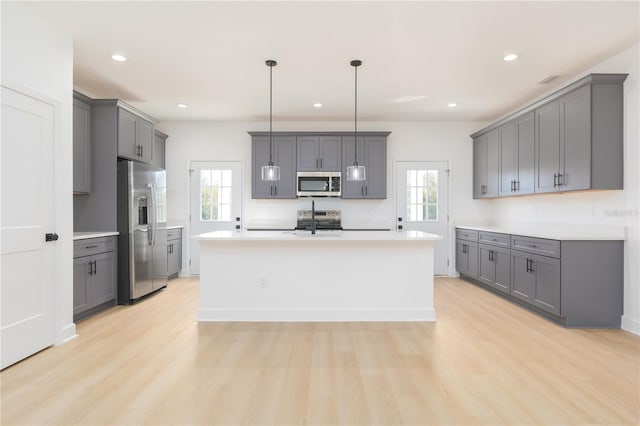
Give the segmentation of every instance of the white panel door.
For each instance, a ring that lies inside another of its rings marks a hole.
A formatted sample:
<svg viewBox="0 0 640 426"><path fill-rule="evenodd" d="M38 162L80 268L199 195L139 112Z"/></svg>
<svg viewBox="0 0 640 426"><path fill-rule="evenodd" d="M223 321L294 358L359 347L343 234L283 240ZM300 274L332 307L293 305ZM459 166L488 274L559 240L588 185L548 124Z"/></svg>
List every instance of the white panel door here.
<svg viewBox="0 0 640 426"><path fill-rule="evenodd" d="M435 243L434 275L448 275L448 189L448 162L411 162L397 161L396 166L396 228L400 230L417 230L441 235L443 239Z"/></svg>
<svg viewBox="0 0 640 426"><path fill-rule="evenodd" d="M45 242L45 233L53 233L54 219L54 106L2 86L1 119L2 124L1 165L1 255L2 259L1 286L1 369L6 367L54 343L53 307L54 265L54 242Z"/></svg>
<svg viewBox="0 0 640 426"><path fill-rule="evenodd" d="M242 209L242 162L229 161L215 162L192 161L190 168L190 236L221 230L241 231L242 227L241 213ZM190 274L199 275L200 268L199 249L199 241L190 238Z"/></svg>

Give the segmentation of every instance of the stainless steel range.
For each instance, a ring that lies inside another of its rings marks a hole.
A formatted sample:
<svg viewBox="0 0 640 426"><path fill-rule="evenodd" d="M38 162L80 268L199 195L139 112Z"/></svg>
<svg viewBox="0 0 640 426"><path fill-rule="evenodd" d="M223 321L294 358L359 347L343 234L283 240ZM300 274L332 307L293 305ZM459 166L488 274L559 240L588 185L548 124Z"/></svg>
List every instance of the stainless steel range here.
<svg viewBox="0 0 640 426"><path fill-rule="evenodd" d="M341 211L337 210L315 210L315 216L312 210L297 210L297 219L296 230L309 230L313 229L314 215L315 217L315 230L342 230L341 219Z"/></svg>

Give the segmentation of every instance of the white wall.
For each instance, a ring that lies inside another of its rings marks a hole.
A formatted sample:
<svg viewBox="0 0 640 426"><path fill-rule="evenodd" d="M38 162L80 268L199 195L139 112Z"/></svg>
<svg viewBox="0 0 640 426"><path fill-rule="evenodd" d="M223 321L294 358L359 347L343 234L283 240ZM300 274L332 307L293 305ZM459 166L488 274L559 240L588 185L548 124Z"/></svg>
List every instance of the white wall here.
<svg viewBox="0 0 640 426"><path fill-rule="evenodd" d="M54 312L55 330L55 343L59 344L75 336L75 326L73 322L73 259L72 159L72 116L73 44L71 38L27 10L24 5L14 2L2 2L2 82L27 88L57 101L61 107L56 112L57 142L54 153L55 159L55 232L61 236L55 247L55 308Z"/></svg>
<svg viewBox="0 0 640 426"><path fill-rule="evenodd" d="M453 221L463 221L469 219L487 219L491 206L485 202L472 200L472 155L470 134L486 123L460 122L364 122L358 127L363 130L392 132L388 139L388 200L317 200L316 207L321 209L334 208L342 210L344 226L378 226L393 227L395 223L394 191L392 187L394 163L401 160L423 161L450 160L452 191L450 195L450 207ZM245 226L251 224L284 222L293 227L296 211L301 208L310 208L310 200L251 200L251 139L247 131L263 131L268 129L268 122L232 122L224 123L202 122L163 122L158 126L169 135L166 151L168 210L168 221L187 225L188 211L188 164L189 160L244 161L243 213ZM353 124L349 122L276 122L273 128L282 131L305 131L324 130L351 131ZM185 253L183 265L189 264Z"/></svg>
<svg viewBox="0 0 640 426"><path fill-rule="evenodd" d="M626 227L627 237L625 244L624 278L625 282L623 328L640 335L640 221L639 217L640 175L639 170L640 166L639 103L640 94L639 81L639 54L640 46L636 45L607 60L578 76L574 80L578 79L590 73L629 73L624 85L624 191L605 191L555 195L542 195L485 201L491 208L491 217L497 222L507 222L520 221L550 223L563 223L567 226L579 226L590 225Z"/></svg>

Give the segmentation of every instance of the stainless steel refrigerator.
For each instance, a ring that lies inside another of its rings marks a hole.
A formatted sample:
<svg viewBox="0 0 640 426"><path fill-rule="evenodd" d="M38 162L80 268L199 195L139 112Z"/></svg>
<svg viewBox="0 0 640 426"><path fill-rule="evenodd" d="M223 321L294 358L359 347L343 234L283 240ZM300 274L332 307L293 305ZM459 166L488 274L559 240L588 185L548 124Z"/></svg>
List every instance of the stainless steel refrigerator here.
<svg viewBox="0 0 640 426"><path fill-rule="evenodd" d="M167 286L167 245L166 222L166 178L165 171L139 162L119 159L117 167L118 181L117 195L118 227L118 304L133 303L142 297Z"/></svg>

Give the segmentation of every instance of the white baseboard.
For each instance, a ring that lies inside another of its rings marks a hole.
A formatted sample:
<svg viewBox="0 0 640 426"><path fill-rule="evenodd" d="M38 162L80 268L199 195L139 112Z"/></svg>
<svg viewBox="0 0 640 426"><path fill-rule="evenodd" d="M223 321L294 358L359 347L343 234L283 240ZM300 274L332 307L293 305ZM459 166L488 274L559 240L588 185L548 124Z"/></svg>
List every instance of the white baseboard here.
<svg viewBox="0 0 640 426"><path fill-rule="evenodd" d="M406 310L382 309L300 309L266 309L246 308L230 309L198 309L198 321L207 322L388 322L415 322L436 321L435 309L423 309L419 308Z"/></svg>
<svg viewBox="0 0 640 426"><path fill-rule="evenodd" d="M621 328L626 331L633 333L633 334L640 335L640 321L627 317L623 315L621 319Z"/></svg>
<svg viewBox="0 0 640 426"><path fill-rule="evenodd" d="M77 337L76 330L76 326L74 322L63 327L60 331L56 340L55 345L60 345L65 343L76 338Z"/></svg>

